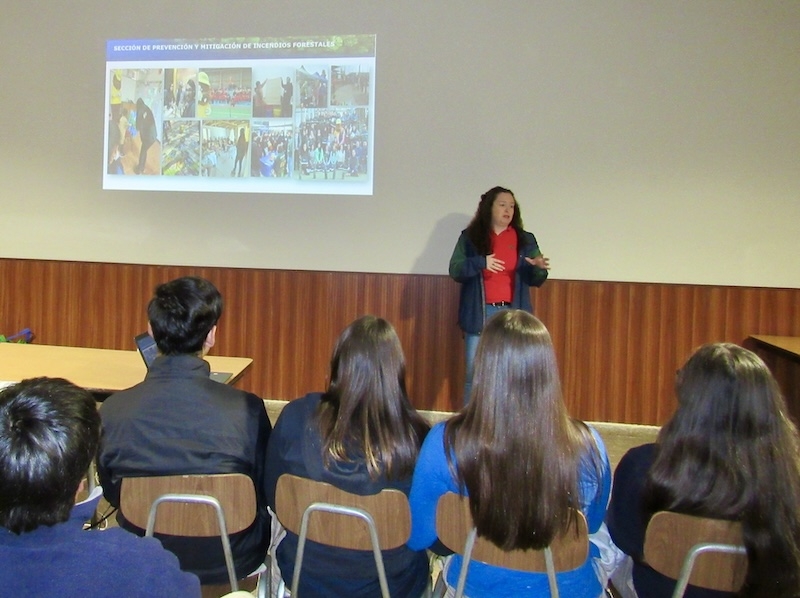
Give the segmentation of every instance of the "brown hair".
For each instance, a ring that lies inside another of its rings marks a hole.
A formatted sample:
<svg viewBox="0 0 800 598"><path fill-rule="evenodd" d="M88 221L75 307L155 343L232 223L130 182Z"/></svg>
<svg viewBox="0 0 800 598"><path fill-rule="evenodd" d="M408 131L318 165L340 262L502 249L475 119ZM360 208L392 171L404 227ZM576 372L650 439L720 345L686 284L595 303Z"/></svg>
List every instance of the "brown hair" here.
<svg viewBox="0 0 800 598"><path fill-rule="evenodd" d="M777 384L762 360L752 352L733 344L716 343L701 346L678 373L676 384L678 409L659 434L656 458L649 471L643 494L643 506L647 520L656 511L665 510L741 522L749 561L748 573L740 596L796 596L800 582L800 447L797 430L786 414L786 406Z"/></svg>
<svg viewBox="0 0 800 598"><path fill-rule="evenodd" d="M522 245L523 224L519 205L512 191L503 187L496 186L481 195L480 201L473 217L466 229L467 236L475 246L479 255L489 255L491 251L491 244L490 237L493 205L498 195L502 193L508 193L514 198L515 206L511 226L517 232L518 244Z"/></svg>
<svg viewBox="0 0 800 598"><path fill-rule="evenodd" d="M364 458L371 477L376 478L383 475L391 479L402 479L412 475L421 443L428 430L428 425L409 402L405 387L405 361L401 345L394 329L387 320L368 315L355 320L340 334L331 359L330 384L317 409L316 416L323 440L322 447L326 460L351 461Z"/></svg>
<svg viewBox="0 0 800 598"><path fill-rule="evenodd" d="M543 324L531 314L520 310L506 310L495 315L487 323L481 335L476 355L472 397L469 404L445 425L445 447L450 466L461 487L468 491L472 517L478 533L504 549L539 549L547 546L558 532L567 530L571 523L570 507L579 508L578 479L579 461L588 450L597 457L592 459L599 472L602 466L599 455L588 428L582 423L570 418L563 402L555 353L549 333Z"/></svg>

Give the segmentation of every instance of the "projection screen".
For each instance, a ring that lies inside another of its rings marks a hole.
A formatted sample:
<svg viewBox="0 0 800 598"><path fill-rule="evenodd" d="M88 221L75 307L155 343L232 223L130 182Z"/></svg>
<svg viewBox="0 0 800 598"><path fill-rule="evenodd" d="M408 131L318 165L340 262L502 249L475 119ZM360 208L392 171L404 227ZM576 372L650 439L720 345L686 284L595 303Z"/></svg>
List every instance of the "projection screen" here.
<svg viewBox="0 0 800 598"><path fill-rule="evenodd" d="M310 36L306 37L150 40L108 40L106 54L106 113L103 176L103 189L361 195L372 195L375 62L375 35Z"/></svg>

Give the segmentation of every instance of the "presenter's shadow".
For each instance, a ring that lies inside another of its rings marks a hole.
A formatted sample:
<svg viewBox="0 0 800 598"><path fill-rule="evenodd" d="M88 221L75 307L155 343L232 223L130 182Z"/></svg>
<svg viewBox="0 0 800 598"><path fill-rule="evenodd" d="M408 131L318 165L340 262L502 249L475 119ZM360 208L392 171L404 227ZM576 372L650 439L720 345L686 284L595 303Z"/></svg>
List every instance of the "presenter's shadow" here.
<svg viewBox="0 0 800 598"><path fill-rule="evenodd" d="M425 396L411 396L414 406L420 409L456 411L462 407L464 376L464 353L462 333L457 324L460 285L448 277L449 260L459 235L469 222L471 215L451 213L436 222L421 253L417 258L403 290L401 301L401 317L403 321L403 329L411 333L405 340L408 373L412 378L425 377L425 382L415 384L416 388L426 388ZM427 331L429 338L424 338L423 333L417 331Z"/></svg>

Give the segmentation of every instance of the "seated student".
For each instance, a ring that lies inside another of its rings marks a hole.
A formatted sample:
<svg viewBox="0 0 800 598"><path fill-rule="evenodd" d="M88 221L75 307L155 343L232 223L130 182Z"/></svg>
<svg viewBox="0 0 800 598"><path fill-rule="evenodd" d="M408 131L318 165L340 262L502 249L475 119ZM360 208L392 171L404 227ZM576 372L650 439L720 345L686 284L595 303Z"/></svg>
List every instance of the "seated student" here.
<svg viewBox="0 0 800 598"><path fill-rule="evenodd" d="M268 500L274 510L277 479L285 473L329 483L348 492L361 495L375 494L386 488L393 488L409 493L415 460L429 426L411 405L405 391L405 361L400 342L392 326L385 320L371 316L365 316L350 324L339 337L331 360L330 383L325 394L313 393L288 403L279 417L269 443ZM381 594L372 551L336 550L310 541L306 544L298 594L319 597L373 597ZM428 560L424 551L413 551L404 546L382 553L391 595L415 598L422 595L429 577ZM288 588L291 584L298 536L287 532L284 538L274 532L279 570L274 572L275 587L282 576Z"/></svg>
<svg viewBox="0 0 800 598"><path fill-rule="evenodd" d="M777 385L763 361L753 353L735 344L719 343L700 346L678 373L675 386L679 408L660 432L657 443L633 448L622 458L615 472L614 487L607 522L614 541L622 550L633 557L633 583L640 597L672 596L674 582L651 569L642 560L645 529L652 514L664 510L705 517L741 521L748 558L748 570L744 586L738 596L778 598L800 596L800 440ZM685 595L692 598L732 596L728 594L689 586Z"/></svg>
<svg viewBox="0 0 800 598"><path fill-rule="evenodd" d="M76 505L75 500L89 466L96 454L101 434L100 418L92 394L63 379L37 378L26 380L0 391L0 527L0 594L7 596L51 596L88 598L106 596L147 597L153 596L200 597L200 587L196 576L180 571L178 560L154 539L137 537L117 527L102 531L84 531L84 523L92 517L101 492Z"/></svg>
<svg viewBox="0 0 800 598"><path fill-rule="evenodd" d="M268 544L269 520L264 491L265 464L263 460L271 428L263 403L257 396L209 379L210 367L203 357L215 342L218 321L222 312L222 297L212 283L201 278L183 277L158 286L148 306L149 327L160 353L151 365L144 381L130 389L113 394L100 407L105 436L98 462L98 470L106 498L113 506L119 506L120 483L124 477L187 474L242 473L252 478L256 489L258 516L251 527L230 537L237 576L243 577L254 571L263 562ZM187 539L173 536L159 536L165 547L176 553L184 569L196 573L204 584L225 583L228 579L220 539L216 537ZM121 526L141 535L144 531L130 524L121 511L116 518Z"/></svg>
<svg viewBox="0 0 800 598"><path fill-rule="evenodd" d="M540 549L546 547L558 533L571 528L570 508L580 509L586 517L590 534L601 529L610 490L611 475L607 455L601 437L585 424L569 417L562 398L556 359L550 335L542 323L532 315L522 310L504 310L491 318L483 330L476 353L472 400L450 420L434 426L424 442L415 470L410 498L412 513L412 534L407 545L416 550L437 544L436 513L438 499L448 491L468 496L477 532L503 549ZM469 564L465 592L470 598L494 596L549 596L547 574L510 570L473 561ZM601 551L592 542L586 563L577 569L556 575L561 596L596 598L604 592L605 576L595 570ZM452 595L461 569L462 557L454 554L445 567L445 579Z"/></svg>

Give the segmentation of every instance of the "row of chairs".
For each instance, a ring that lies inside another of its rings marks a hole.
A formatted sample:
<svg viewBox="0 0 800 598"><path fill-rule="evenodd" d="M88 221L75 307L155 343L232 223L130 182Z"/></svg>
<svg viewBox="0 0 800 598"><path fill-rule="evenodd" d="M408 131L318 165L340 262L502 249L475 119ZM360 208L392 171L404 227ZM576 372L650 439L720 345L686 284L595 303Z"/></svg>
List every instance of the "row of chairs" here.
<svg viewBox="0 0 800 598"><path fill-rule="evenodd" d="M381 552L403 545L409 537L411 526L408 498L400 491L388 489L371 496L354 495L327 484L285 474L279 478L276 494L276 513L282 525L299 536L291 592L296 597L302 568L304 547L307 540L343 548L373 551L383 597L390 598ZM243 474L217 474L126 478L122 483L121 508L130 522L146 530L146 535L157 533L185 536L221 536L232 592L239 589L227 536L250 527L256 515L256 495L251 479ZM661 511L654 515L647 529L643 556L650 566L664 575L677 580L674 597L682 597L687 584L722 591L736 592L743 582L747 566L740 524ZM559 597L555 573L577 568L584 563L588 553L589 539L586 520L580 512L575 512L576 527L558 537L545 550L504 551L475 533L467 498L449 492L440 499L437 509L437 534L444 545L465 558L456 590L456 598L462 597L470 560L475 560L501 567L548 574L551 597ZM282 596L285 590L283 581L273 595L268 566L267 573L261 576L257 588L259 597ZM443 595L445 584L441 573L432 593L434 597Z"/></svg>

